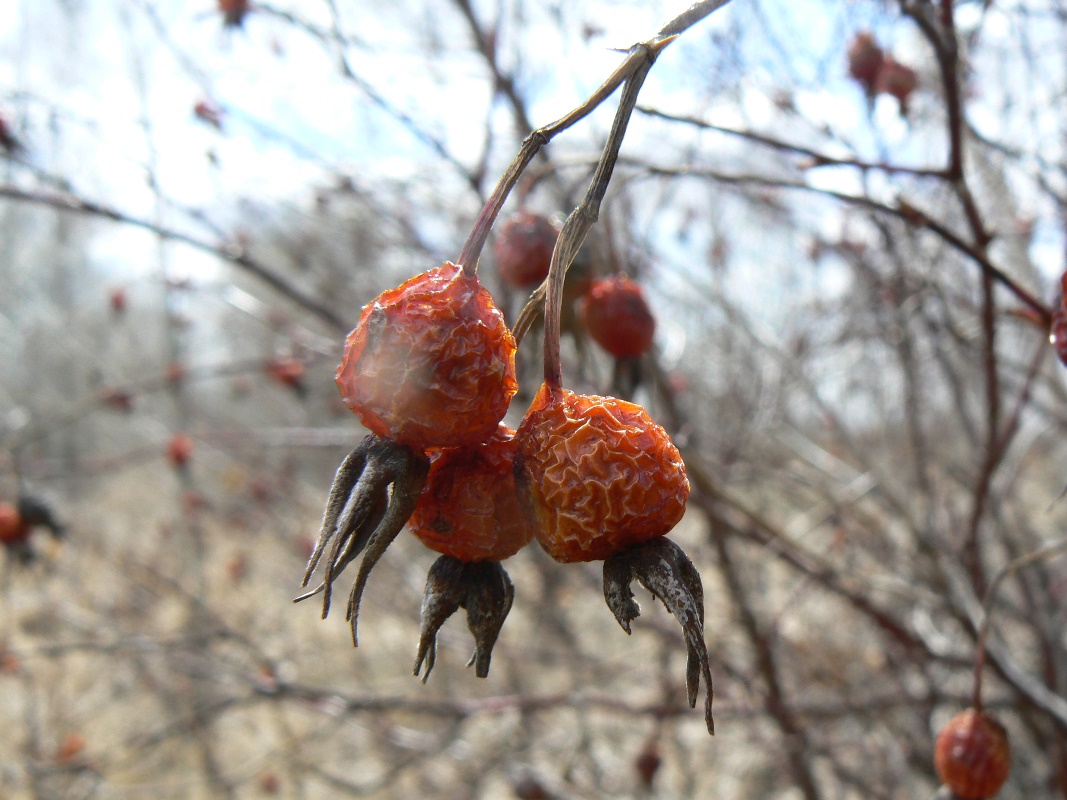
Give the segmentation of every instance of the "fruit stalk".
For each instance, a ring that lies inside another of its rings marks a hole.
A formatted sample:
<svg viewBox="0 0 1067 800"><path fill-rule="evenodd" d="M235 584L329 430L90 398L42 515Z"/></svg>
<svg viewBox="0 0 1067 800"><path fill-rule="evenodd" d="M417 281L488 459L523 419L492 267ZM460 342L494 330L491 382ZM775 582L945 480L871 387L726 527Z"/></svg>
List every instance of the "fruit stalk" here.
<svg viewBox="0 0 1067 800"><path fill-rule="evenodd" d="M644 53L644 59L627 81L606 143L586 194L579 206L569 215L562 229L554 251L547 281L547 294L545 312L544 362L545 382L551 391L562 387L562 376L560 352L560 330L564 279L566 272L581 246L589 230L599 217L600 206L606 193L628 124L644 81L659 52L671 42L672 38L635 45L630 55Z"/></svg>

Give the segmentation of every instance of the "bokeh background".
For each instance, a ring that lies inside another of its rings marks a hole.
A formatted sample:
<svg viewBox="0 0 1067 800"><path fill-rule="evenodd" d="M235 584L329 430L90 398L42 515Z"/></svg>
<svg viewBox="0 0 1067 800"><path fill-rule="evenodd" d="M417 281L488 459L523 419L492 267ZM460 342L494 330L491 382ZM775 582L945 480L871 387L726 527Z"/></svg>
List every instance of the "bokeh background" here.
<svg viewBox="0 0 1067 800"><path fill-rule="evenodd" d="M507 561L517 595L485 681L464 666L474 646L460 614L442 629L437 667L425 686L412 675L423 581L435 554L404 533L374 572L364 599L358 650L337 610L323 622L316 602L293 605L335 467L365 433L333 386L344 337L368 299L458 253L487 197L528 133L582 104L635 42L648 39L687 3L499 0L236 2L177 0L8 0L0 14L0 502L43 502L66 529L61 539L39 526L25 545L0 552L0 796L7 798L915 798L935 796L934 737L948 718L972 703L978 628L991 610L982 701L1009 729L1015 762L1001 798L1067 797L1067 561L1062 552L1067 458L1064 367L1048 337L1061 305L1067 201L1067 8L1061 0L734 1L671 44L649 73L598 222L575 269L584 277L623 272L641 283L658 322L652 353L618 365L565 314L564 381L579 391L623 394L645 405L681 447L693 488L686 517L673 534L703 575L718 735L685 703L685 647L675 620L641 590L642 615L627 638L602 601L600 564L556 565L534 544ZM614 114L615 97L542 150L504 208L563 217L582 198ZM520 349L521 388L506 421L516 425L541 379L539 328ZM479 274L511 321L527 297L499 280L490 250ZM858 62L864 35L882 52L882 74Z"/></svg>

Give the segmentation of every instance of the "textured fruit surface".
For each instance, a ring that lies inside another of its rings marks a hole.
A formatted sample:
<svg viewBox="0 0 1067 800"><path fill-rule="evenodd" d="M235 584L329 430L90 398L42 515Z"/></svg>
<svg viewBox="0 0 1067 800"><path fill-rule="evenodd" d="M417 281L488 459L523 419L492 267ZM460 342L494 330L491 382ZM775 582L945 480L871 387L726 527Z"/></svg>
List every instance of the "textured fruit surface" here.
<svg viewBox="0 0 1067 800"><path fill-rule="evenodd" d="M1012 764L1006 731L994 718L970 708L953 717L938 736L935 748L935 766L941 778L961 800L984 800L995 795L1007 779Z"/></svg>
<svg viewBox="0 0 1067 800"><path fill-rule="evenodd" d="M12 503L0 503L0 543L9 543L19 541L26 538L29 534L29 526L24 523L18 510Z"/></svg>
<svg viewBox="0 0 1067 800"><path fill-rule="evenodd" d="M494 433L518 387L515 376L515 341L491 297L474 276L466 276L459 266L448 263L421 274L384 293L363 308L359 322L347 338L343 360L335 376L344 402L357 413L366 427L378 435L415 448L454 447L479 443Z"/></svg>
<svg viewBox="0 0 1067 800"><path fill-rule="evenodd" d="M534 530L523 511L516 493L513 466L516 444L514 431L501 424L492 437L485 443L468 447L432 451L429 474L417 506L408 523L409 529L429 548L464 562L499 561L511 556L533 539Z"/></svg>
<svg viewBox="0 0 1067 800"><path fill-rule="evenodd" d="M1054 313L1052 317L1049 339L1058 357L1063 364L1067 365L1067 309L1061 305Z"/></svg>
<svg viewBox="0 0 1067 800"><path fill-rule="evenodd" d="M655 329L655 320L639 285L625 276L617 275L594 281L580 300L579 313L582 324L598 344L617 358L637 357L646 352L651 345Z"/></svg>
<svg viewBox="0 0 1067 800"><path fill-rule="evenodd" d="M519 288L526 288L541 283L548 275L552 254L558 235L558 230L546 217L532 213L522 212L509 219L503 226L494 243L494 254L499 274L504 281Z"/></svg>
<svg viewBox="0 0 1067 800"><path fill-rule="evenodd" d="M517 431L516 478L520 496L542 546L558 562L603 560L631 545L667 534L682 517L690 488L682 458L664 429L652 420L642 407L616 398L583 395L543 385Z"/></svg>
<svg viewBox="0 0 1067 800"><path fill-rule="evenodd" d="M848 50L848 66L850 76L870 90L875 84L882 66L884 55L882 50L870 32L859 32L853 39Z"/></svg>

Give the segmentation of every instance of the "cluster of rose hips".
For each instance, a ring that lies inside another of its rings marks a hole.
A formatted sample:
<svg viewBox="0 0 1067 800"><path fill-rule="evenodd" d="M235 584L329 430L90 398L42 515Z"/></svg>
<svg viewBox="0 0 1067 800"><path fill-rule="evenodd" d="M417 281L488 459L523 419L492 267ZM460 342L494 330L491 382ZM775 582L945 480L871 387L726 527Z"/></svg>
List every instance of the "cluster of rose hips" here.
<svg viewBox="0 0 1067 800"><path fill-rule="evenodd" d="M888 94L898 100L902 114L907 114L908 102L911 94L918 86L918 76L914 70L896 60L893 56L886 53L870 31L861 31L855 35L851 42L847 53L849 74L863 87L870 99L881 93Z"/></svg>
<svg viewBox="0 0 1067 800"><path fill-rule="evenodd" d="M703 593L699 573L680 548L664 537L682 517L690 488L681 456L665 430L640 406L615 398L573 393L549 373L515 432L501 422L518 387L515 372L516 340L472 266L446 263L385 292L363 308L358 323L348 337L336 379L344 401L371 433L341 464L330 491L320 535L304 573L303 586L322 565L322 583L297 600L323 593L323 618L329 613L334 581L351 562L361 560L346 610L355 644L360 601L372 568L405 525L427 546L442 554L428 572L415 672L427 678L435 663L437 632L448 617L462 607L475 640L473 663L480 678L488 674L492 649L514 598L512 581L499 563L535 539L556 562L604 561L604 600L625 631L640 612L629 585L636 579L662 601L683 627L689 658L686 672L689 706L695 706L701 677L706 685L705 719L712 731L710 666L703 634ZM639 307L637 331L623 336L604 336L617 357L639 356L651 343L654 323L639 291L626 279L611 279L588 292L581 311L594 335ZM519 286L545 279L558 231L546 220L525 215L505 225L495 249L501 276ZM548 304L562 302L549 288Z"/></svg>
<svg viewBox="0 0 1067 800"><path fill-rule="evenodd" d="M623 359L639 357L650 349L655 331L655 320L639 284L620 274L586 281L580 288L579 319L584 328L601 347L616 358ZM547 278L553 252L560 230L545 216L528 212L520 212L505 222L494 244L494 254L498 273L504 283L521 290L528 290L540 284Z"/></svg>

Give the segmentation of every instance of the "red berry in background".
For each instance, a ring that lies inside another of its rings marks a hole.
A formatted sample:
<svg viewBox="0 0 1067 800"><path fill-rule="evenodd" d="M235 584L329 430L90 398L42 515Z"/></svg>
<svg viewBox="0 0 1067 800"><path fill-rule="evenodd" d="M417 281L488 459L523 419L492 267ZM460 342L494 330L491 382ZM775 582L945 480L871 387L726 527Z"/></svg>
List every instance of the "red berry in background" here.
<svg viewBox="0 0 1067 800"><path fill-rule="evenodd" d="M481 286L476 276L465 274L459 266L448 263L421 274L384 293L363 308L359 322L347 338L343 360L335 376L344 401L373 433L412 448L453 447L481 443L494 433L518 387L515 375L515 340L488 292Z"/></svg>
<svg viewBox="0 0 1067 800"><path fill-rule="evenodd" d="M218 0L218 5L219 11L223 14L224 24L229 27L240 27L245 16L250 9L250 3L246 0Z"/></svg>
<svg viewBox="0 0 1067 800"><path fill-rule="evenodd" d="M876 84L884 59L884 53L872 34L868 31L863 31L856 34L851 42L847 54L849 75L866 89L869 94L874 94Z"/></svg>
<svg viewBox="0 0 1067 800"><path fill-rule="evenodd" d="M0 506L0 544L6 545L26 540L30 532L30 527L23 519L17 507L13 503L3 502Z"/></svg>
<svg viewBox="0 0 1067 800"><path fill-rule="evenodd" d="M1067 366L1067 308L1062 305L1053 313L1049 336L1049 340L1061 362Z"/></svg>
<svg viewBox="0 0 1067 800"><path fill-rule="evenodd" d="M502 227L494 243L493 249L498 272L505 282L517 288L529 288L542 282L548 275L552 253L560 231L544 216L526 212L521 212L510 218Z"/></svg>
<svg viewBox="0 0 1067 800"><path fill-rule="evenodd" d="M123 413L129 413L133 411L136 397L133 391L126 387L105 387L100 390L100 402L105 405L114 410Z"/></svg>
<svg viewBox="0 0 1067 800"><path fill-rule="evenodd" d="M1005 782L1010 772L1011 758L1007 733L1001 724L986 714L971 708L960 713L951 719L938 736L935 748L935 766L942 781L962 800L985 800L996 795Z"/></svg>
<svg viewBox="0 0 1067 800"><path fill-rule="evenodd" d="M911 94L918 86L918 74L909 67L900 63L891 57L886 57L878 74L876 89L894 97L899 101L901 113L907 113L908 101Z"/></svg>
<svg viewBox="0 0 1067 800"><path fill-rule="evenodd" d="M192 439L186 434L182 433L176 433L170 439L167 444L166 453L168 459L172 465L178 468L182 468L186 466L192 455L194 448Z"/></svg>
<svg viewBox="0 0 1067 800"><path fill-rule="evenodd" d="M514 432L502 423L486 443L467 447L439 450L432 453L429 474L417 506L408 523L409 530L429 548L467 563L483 561L501 561L511 556L533 539L535 531L527 519L516 493L513 465L517 445Z"/></svg>
<svg viewBox="0 0 1067 800"><path fill-rule="evenodd" d="M304 362L298 359L289 357L270 357L265 363L264 368L269 377L278 384L298 389L302 387L306 369Z"/></svg>
<svg viewBox="0 0 1067 800"><path fill-rule="evenodd" d="M164 371L164 381L169 385L176 385L181 383L185 380L187 373L185 366L182 362L176 360L168 362Z"/></svg>
<svg viewBox="0 0 1067 800"><path fill-rule="evenodd" d="M626 276L617 275L594 281L579 301L579 317L583 325L595 341L608 352L618 358L630 358L642 355L650 348L655 330L655 320L640 286Z"/></svg>
<svg viewBox="0 0 1067 800"><path fill-rule="evenodd" d="M583 395L542 385L517 431L516 484L525 509L533 523L539 543L555 560L563 562L602 560L630 546L667 534L682 517L690 488L682 458L665 430L651 419L643 407L615 398Z"/></svg>
<svg viewBox="0 0 1067 800"><path fill-rule="evenodd" d="M60 764L69 764L79 759L84 753L87 744L84 736L77 732L67 732L60 741L57 747L55 757L56 762Z"/></svg>
<svg viewBox="0 0 1067 800"><path fill-rule="evenodd" d="M122 287L115 287L109 293L109 305L113 313L117 315L123 314L127 310L128 300L126 290Z"/></svg>
<svg viewBox="0 0 1067 800"><path fill-rule="evenodd" d="M194 107L194 116L201 121L216 128L221 130L222 126L223 110L215 103L209 100L204 99L197 102Z"/></svg>

